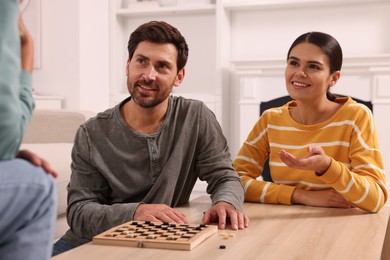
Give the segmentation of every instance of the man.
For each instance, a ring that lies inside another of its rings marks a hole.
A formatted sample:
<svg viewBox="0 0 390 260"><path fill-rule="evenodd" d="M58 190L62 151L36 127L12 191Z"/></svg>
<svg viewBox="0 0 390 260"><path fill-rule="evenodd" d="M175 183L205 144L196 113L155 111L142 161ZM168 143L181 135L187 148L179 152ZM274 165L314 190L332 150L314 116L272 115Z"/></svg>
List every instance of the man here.
<svg viewBox="0 0 390 260"><path fill-rule="evenodd" d="M172 89L180 85L184 78L188 52L186 41L177 29L164 22L150 22L140 26L131 34L128 44L129 57L126 68L128 90L131 96L115 107L101 113L81 126L76 135L72 156L72 175L68 190L68 206L67 215L70 229L55 246L54 255L89 241L96 235L112 227L131 220L158 221L176 223L187 223L186 217L174 208L187 202L197 178L207 181L213 204L204 216L203 222L207 224L217 220L221 229L225 229L228 219L233 230L242 229L248 226L248 218L242 213L243 189L241 182L233 168L226 140L214 115L202 102L170 96Z"/></svg>
<svg viewBox="0 0 390 260"><path fill-rule="evenodd" d="M31 92L32 86L31 76L33 69L34 51L32 38L19 15L19 7L18 0L0 0L0 7L0 235L0 259L4 260L11 259L49 259L51 255L56 215L56 189L53 179L50 175L56 176L55 172L51 169L47 162L27 150L19 151L21 141L32 114L34 103Z"/></svg>

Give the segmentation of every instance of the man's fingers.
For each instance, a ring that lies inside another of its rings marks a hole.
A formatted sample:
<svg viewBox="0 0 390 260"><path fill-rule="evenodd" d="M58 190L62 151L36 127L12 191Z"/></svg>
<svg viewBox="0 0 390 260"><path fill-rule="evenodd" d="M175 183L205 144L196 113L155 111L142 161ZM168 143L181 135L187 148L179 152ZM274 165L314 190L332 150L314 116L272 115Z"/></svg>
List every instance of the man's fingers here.
<svg viewBox="0 0 390 260"><path fill-rule="evenodd" d="M184 214L178 211L173 209L174 210L169 210L166 212L164 212L162 213L167 220L167 222L184 224L188 222L187 221L186 218Z"/></svg>
<svg viewBox="0 0 390 260"><path fill-rule="evenodd" d="M244 213L239 211L235 207L228 203L220 201L213 206L205 213L204 212L203 221L204 224L209 224L213 222L218 222L219 229L225 229L229 221L232 230L244 229L249 226L249 219Z"/></svg>
<svg viewBox="0 0 390 260"><path fill-rule="evenodd" d="M246 218L245 214L241 213L243 212L238 212L238 229L242 229L246 228L249 224L248 220L250 219Z"/></svg>
<svg viewBox="0 0 390 260"><path fill-rule="evenodd" d="M219 209L218 207L216 213L218 220L218 225L220 229L224 229L226 228L226 224L227 216L226 209L221 207Z"/></svg>
<svg viewBox="0 0 390 260"><path fill-rule="evenodd" d="M228 209L227 211L230 221L231 228L234 230L237 230L239 225L239 212L234 209L235 210L230 210ZM225 216L225 223L226 221L226 214Z"/></svg>
<svg viewBox="0 0 390 260"><path fill-rule="evenodd" d="M249 227L250 221L248 216L244 214L243 213L244 217L244 228L245 228Z"/></svg>
<svg viewBox="0 0 390 260"><path fill-rule="evenodd" d="M149 215L145 216L145 217L144 221L157 222L165 222L160 220L159 219L152 215Z"/></svg>
<svg viewBox="0 0 390 260"><path fill-rule="evenodd" d="M212 212L209 210L205 212L204 213L202 221L203 224L210 224L216 219Z"/></svg>
<svg viewBox="0 0 390 260"><path fill-rule="evenodd" d="M153 221L158 221L172 223L176 223L183 224L187 223L186 216L182 213L168 206L164 205L158 205L144 204L139 206L140 212L140 214L136 216L136 220ZM141 211L141 208L145 208L143 209Z"/></svg>

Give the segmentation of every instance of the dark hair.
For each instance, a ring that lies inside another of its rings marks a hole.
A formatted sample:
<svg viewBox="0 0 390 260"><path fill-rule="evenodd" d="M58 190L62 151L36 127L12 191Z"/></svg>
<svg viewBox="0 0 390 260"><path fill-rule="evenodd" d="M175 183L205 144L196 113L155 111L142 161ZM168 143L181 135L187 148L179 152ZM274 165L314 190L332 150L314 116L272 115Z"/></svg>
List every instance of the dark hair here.
<svg viewBox="0 0 390 260"><path fill-rule="evenodd" d="M150 22L143 24L136 29L130 36L128 43L128 49L129 59L131 59L139 43L143 41L147 41L155 43L169 43L174 44L176 48L178 53L177 58L177 68L179 72L187 63L188 55L189 50L185 39L178 30L178 29L165 22L161 21L150 21Z"/></svg>
<svg viewBox="0 0 390 260"><path fill-rule="evenodd" d="M343 56L342 50L340 45L336 39L330 35L325 33L319 32L309 32L304 34L303 34L296 39L292 44L289 50L288 49L287 59L289 58L291 50L297 45L305 42L313 44L319 47L325 54L328 58L330 66L330 74L336 71L340 71L342 66ZM336 98L328 89L327 96L329 100L333 100Z"/></svg>

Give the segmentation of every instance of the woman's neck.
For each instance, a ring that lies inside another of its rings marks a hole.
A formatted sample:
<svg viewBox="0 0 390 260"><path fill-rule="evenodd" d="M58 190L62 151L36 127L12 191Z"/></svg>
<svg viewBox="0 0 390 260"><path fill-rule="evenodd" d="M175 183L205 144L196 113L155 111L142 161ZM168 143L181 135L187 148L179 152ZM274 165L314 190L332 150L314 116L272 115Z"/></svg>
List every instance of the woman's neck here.
<svg viewBox="0 0 390 260"><path fill-rule="evenodd" d="M342 104L337 103L328 100L315 104L314 102L306 103L307 102L296 101L296 106L290 106L289 109L291 117L298 123L305 125L313 125L318 124L324 122L328 120L341 108Z"/></svg>

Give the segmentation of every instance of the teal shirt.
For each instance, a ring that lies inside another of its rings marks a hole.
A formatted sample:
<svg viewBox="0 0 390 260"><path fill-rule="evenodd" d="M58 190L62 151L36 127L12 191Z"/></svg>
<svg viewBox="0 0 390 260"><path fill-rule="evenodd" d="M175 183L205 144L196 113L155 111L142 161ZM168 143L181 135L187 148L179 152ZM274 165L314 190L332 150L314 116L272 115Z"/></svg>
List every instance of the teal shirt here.
<svg viewBox="0 0 390 260"><path fill-rule="evenodd" d="M1 0L0 3L0 160L6 160L15 158L20 146L26 127L30 121L34 105L34 101L31 94L32 82L31 74L21 69L21 46L18 25L17 23L19 14L19 5L17 0Z"/></svg>

